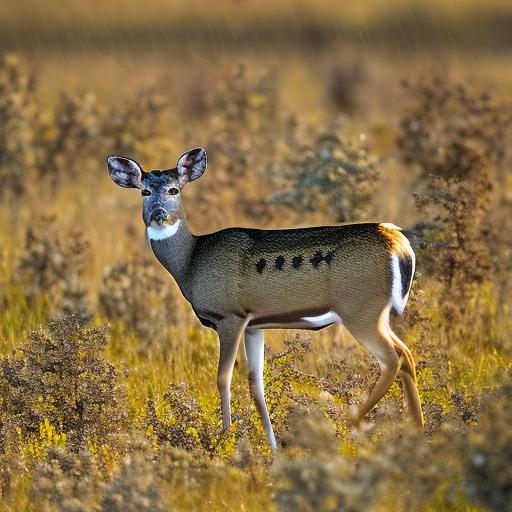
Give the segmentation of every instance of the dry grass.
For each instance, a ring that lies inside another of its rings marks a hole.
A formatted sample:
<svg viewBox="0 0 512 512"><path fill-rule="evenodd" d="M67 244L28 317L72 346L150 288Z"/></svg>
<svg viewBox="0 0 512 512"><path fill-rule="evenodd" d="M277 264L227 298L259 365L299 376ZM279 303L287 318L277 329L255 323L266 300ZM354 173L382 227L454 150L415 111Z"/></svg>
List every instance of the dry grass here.
<svg viewBox="0 0 512 512"><path fill-rule="evenodd" d="M365 1L332 8L332 3L223 1L213 9L191 2L128 2L109 2L92 8L80 0L49 15L51 5L22 0L2 3L0 42L25 56L8 56L0 66L0 337L0 509L9 511L176 510L302 510L510 510L510 436L509 387L512 358L510 306L511 179L509 150L510 76L503 75L510 42L499 19L511 16L507 2L431 2L427 8L396 0L385 7ZM267 333L266 384L270 411L281 448L274 458L269 450L240 365L236 367L233 385L233 429L222 433L215 377L218 348L215 332L200 326L170 277L153 261L144 240L139 196L113 187L105 169L105 154L120 153L136 159L148 168L169 167L186 148L202 144L209 150L210 166L204 177L186 190L184 200L193 232L203 233L231 225L274 227L376 219L411 228L418 257L418 271L405 318L393 320L415 355L428 436L411 433L398 381L369 417L366 433L354 433L346 416L350 405L362 401L379 372L371 358L339 327L308 335L277 331ZM409 89L401 88L401 78L409 78Z"/></svg>

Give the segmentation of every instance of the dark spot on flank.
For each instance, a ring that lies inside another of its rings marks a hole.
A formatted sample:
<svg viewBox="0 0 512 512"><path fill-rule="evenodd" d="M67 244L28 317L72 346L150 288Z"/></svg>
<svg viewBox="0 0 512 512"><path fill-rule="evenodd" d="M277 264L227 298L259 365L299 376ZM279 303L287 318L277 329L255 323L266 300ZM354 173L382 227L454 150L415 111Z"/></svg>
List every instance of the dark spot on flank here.
<svg viewBox="0 0 512 512"><path fill-rule="evenodd" d="M324 259L329 266L334 258L334 256L333 252L329 252L325 255Z"/></svg>
<svg viewBox="0 0 512 512"><path fill-rule="evenodd" d="M265 268L266 266L266 260L262 258L256 264L256 270L261 274Z"/></svg>
<svg viewBox="0 0 512 512"><path fill-rule="evenodd" d="M282 256L278 256L275 261L275 265L276 269L281 270L284 268L285 262L285 258Z"/></svg>
<svg viewBox="0 0 512 512"><path fill-rule="evenodd" d="M321 251L317 251L314 255L310 260L310 261L315 268L319 268L318 267L323 260L323 255Z"/></svg>
<svg viewBox="0 0 512 512"><path fill-rule="evenodd" d="M292 267L295 269L299 269L301 266L303 262L303 257L299 255L300 256L294 256L292 259Z"/></svg>

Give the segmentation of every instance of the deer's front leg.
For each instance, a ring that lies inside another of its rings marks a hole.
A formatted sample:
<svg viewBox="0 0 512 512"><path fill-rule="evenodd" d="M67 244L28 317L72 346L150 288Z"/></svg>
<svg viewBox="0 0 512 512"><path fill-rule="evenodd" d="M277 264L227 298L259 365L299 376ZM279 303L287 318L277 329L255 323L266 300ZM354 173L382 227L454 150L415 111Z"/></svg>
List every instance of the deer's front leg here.
<svg viewBox="0 0 512 512"><path fill-rule="evenodd" d="M275 450L277 446L264 395L264 382L263 378L264 374L264 337L263 330L259 329L255 330L249 329L245 329L245 342L244 342L247 359L249 384L251 393L262 421L268 442L272 450Z"/></svg>
<svg viewBox="0 0 512 512"><path fill-rule="evenodd" d="M240 337L249 320L237 317L224 320L217 325L217 329L220 345L219 362L217 378L217 384L221 401L222 421L224 429L229 429L231 423L230 400L230 391L233 369L236 358Z"/></svg>

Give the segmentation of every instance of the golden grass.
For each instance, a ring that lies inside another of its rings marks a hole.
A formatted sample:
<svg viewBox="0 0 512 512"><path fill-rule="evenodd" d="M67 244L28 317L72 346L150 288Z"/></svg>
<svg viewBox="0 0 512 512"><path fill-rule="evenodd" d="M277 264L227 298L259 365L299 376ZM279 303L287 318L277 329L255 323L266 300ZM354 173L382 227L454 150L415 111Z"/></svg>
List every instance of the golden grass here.
<svg viewBox="0 0 512 512"><path fill-rule="evenodd" d="M475 53L466 36L476 18L483 17L478 36L483 42L495 19L511 14L506 0L417 3L403 0L388 2L227 1L214 2L151 0L143 3L133 0L94 3L78 0L64 6L60 1L5 0L0 6L1 40L8 49L21 51L40 82L36 100L50 126L62 93L92 92L97 99L100 126L113 109L124 112L144 88L152 87L168 100L155 137L133 144L133 156L147 168L171 166L184 149L197 145L214 146L212 167L183 194L193 233L205 233L228 226L285 227L310 223L332 223L324 212L305 213L276 208L264 202L278 187L269 178L273 164L284 166L307 150L298 144L287 147L286 118L295 113L301 143L310 145L331 121L343 119L343 136L353 141L364 133L376 157L386 157L374 202L375 221L392 222L406 228L421 218L410 195L419 185L417 169L395 159L397 126L406 102L399 79L441 73L479 89L493 84L493 96L505 105L512 97L509 51L497 52L495 39ZM83 483L94 498L90 504L83 496L84 510L99 510L103 486L120 477L116 492L145 494L122 471L141 458L141 471L156 482L161 502L178 510L313 510L307 485L293 472L303 464L311 486L344 480L344 499L355 499L361 490L378 501L353 510L477 510L474 499L464 493L458 472L469 471L464 456L468 432L478 432L479 406L489 394L502 392L500 379L512 368L510 311L500 303L496 287L489 280L475 287L464 323L448 325L435 276L418 276L424 289L414 291L411 303L418 320L392 320L407 327L404 336L418 361L418 381L430 433L427 452L407 427L401 388L397 382L370 418L370 432L357 435L346 418L349 404L362 401L378 372L369 356L340 326L311 334L311 348L292 331L268 331L267 384L275 427L286 445L273 463L255 409L251 404L241 361L235 369L233 388L234 427L228 435L220 432L219 401L215 385L218 345L214 331L201 327L168 274L160 270L176 296L179 322L150 339L143 339L116 320L104 356L113 365L127 415L118 437L92 440L84 449L91 458L90 466L68 451L69 443L58 422L42 421L36 434L8 432L8 445L0 463L0 510L62 510L64 501ZM98 325L108 320L97 309L104 268L139 254L151 254L145 240L138 193L115 188L107 176L104 153L115 148L91 149L86 156L76 147L76 159L69 168L56 168L57 181L41 177L37 168L27 171L28 187L21 196L7 196L0 206L0 354L22 356L27 332L47 324L55 307L51 294L43 293L31 302L25 297L25 289L14 278L29 224L45 227L44 217L52 216L63 240L77 228L91 244L82 278ZM351 115L336 112L325 86L335 66L345 66L347 54L364 65L364 78L355 92L357 107ZM229 121L237 63L248 68L248 117ZM250 88L265 71L276 78L277 114L264 110L269 97ZM292 414L299 404L309 410L301 416L310 444L303 445ZM415 21L402 36L384 31L394 19ZM299 508L286 508L280 498L288 489L305 500ZM336 510L342 499L333 490L315 510ZM67 456L82 468L70 475L55 461ZM413 457L428 457L427 467L442 474L425 477ZM329 426L310 427L306 421L317 408ZM235 173L230 165L247 154L250 165ZM409 38L427 18L427 31L416 40ZM286 339L304 347L298 355L282 343ZM194 418L179 418L174 408L184 407ZM268 26L269 41L260 41L257 31ZM324 29L332 33L317 43L313 37ZM187 383L186 399L172 386ZM177 448L164 437L173 434L183 446ZM47 484L63 493L49 497ZM55 139L54 130L46 134L48 145ZM443 446L459 452L444 456ZM391 485L404 485L405 491L393 491ZM412 452L404 462L403 445ZM171 429L185 427L179 436Z"/></svg>

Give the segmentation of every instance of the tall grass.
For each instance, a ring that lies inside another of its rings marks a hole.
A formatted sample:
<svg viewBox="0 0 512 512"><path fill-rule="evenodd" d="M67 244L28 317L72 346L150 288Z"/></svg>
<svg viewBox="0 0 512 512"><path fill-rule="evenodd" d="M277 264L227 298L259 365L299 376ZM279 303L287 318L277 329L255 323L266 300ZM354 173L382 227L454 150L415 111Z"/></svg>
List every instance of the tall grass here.
<svg viewBox="0 0 512 512"><path fill-rule="evenodd" d="M509 104L502 88L489 92L472 83L418 79L402 90L398 79L414 72L403 67L383 72L390 89L374 78L382 63L357 47L345 61L330 47L319 53L314 65L307 55L282 65L286 51L274 60L258 55L237 66L226 62L236 51L209 63L197 56L158 74L161 56L152 61L148 77L134 74L140 58L121 70L105 57L98 63L86 55L69 68L64 83L48 76L62 64L10 55L0 65L0 176L2 180L0 217L0 504L4 510L225 510L227 505L236 510L510 510L510 409L508 405L512 354L508 280L510 216ZM366 220L392 221L408 229L418 254L418 271L405 318L393 320L416 356L420 392L426 417L426 437L410 429L398 382L367 419L363 431L354 432L348 419L348 407L363 400L379 373L370 356L339 327L308 335L286 332L268 332L265 374L268 404L281 448L271 455L249 393L242 362L236 365L233 387L233 428L223 433L214 381L219 349L215 333L200 326L169 276L152 260L144 241L139 195L113 188L106 173L105 155L117 152L136 159L149 169L172 165L179 154L192 145L206 145L211 159L205 178L186 191L184 200L194 232L203 233L231 225L278 227ZM124 4L125 18L119 20L117 3L105 4L93 13L86 2L76 2L52 20L37 7L33 18L46 20L38 30L49 31L53 24L109 36L109 26L128 36L135 21L142 27L168 15L177 24L197 8L199 27L222 22L231 26L232 4L200 11L196 5L151 2L143 13L134 2ZM248 24L269 12L267 2L237 2L237 21ZM311 23L342 16L322 2L301 12ZM81 91L67 89L67 79L81 81L76 69L88 59L98 75L81 83ZM343 21L354 25L380 17L380 7L364 13L351 5ZM19 2L19 11L3 7L12 28L31 28L23 16L30 3ZM291 4L281 3L271 17L289 16ZM361 63L357 89L346 83L354 77L354 61ZM456 68L461 62L446 52L441 55ZM453 18L453 6L435 11ZM329 71L345 69L333 82Z"/></svg>

